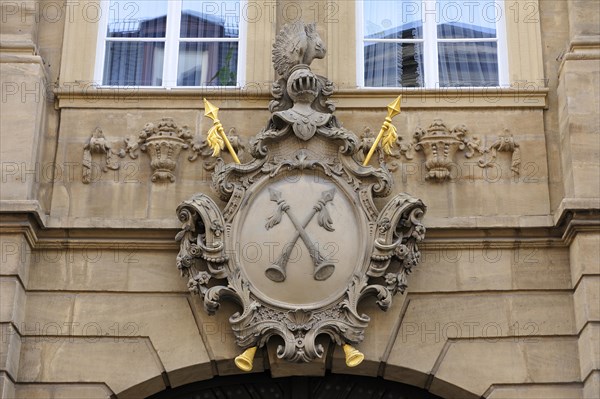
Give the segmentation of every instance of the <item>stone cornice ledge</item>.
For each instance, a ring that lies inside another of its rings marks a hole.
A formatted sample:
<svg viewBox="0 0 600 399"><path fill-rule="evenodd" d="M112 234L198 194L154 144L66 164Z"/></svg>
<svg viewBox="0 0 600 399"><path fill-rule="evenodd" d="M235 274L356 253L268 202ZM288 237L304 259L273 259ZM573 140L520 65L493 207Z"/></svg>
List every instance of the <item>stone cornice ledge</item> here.
<svg viewBox="0 0 600 399"><path fill-rule="evenodd" d="M428 227L428 237L425 243L425 247L451 247L463 245L474 245L498 247L512 247L520 245L537 246L568 246L578 232L600 232L600 198L564 198L553 215L528 216L508 215L503 216L451 217L426 217L425 223ZM95 245L113 247L117 245L127 245L150 249L176 249L176 244L173 238L180 227L180 223L176 218L131 220L96 218L76 218L60 219L48 217L37 200L2 200L0 204L0 234L24 234L32 247L78 246Z"/></svg>
<svg viewBox="0 0 600 399"><path fill-rule="evenodd" d="M43 61L42 57L38 55L38 49L34 42L30 40L7 40L3 38L0 41L0 63L24 63L31 64L31 63L43 65Z"/></svg>
<svg viewBox="0 0 600 399"><path fill-rule="evenodd" d="M374 108L378 109L385 108L391 98L402 95L402 108L416 109L425 108L547 108L547 102L548 88L527 85L521 88L481 87L455 87L430 89L408 88L372 89L368 88L356 89L342 89L334 92L333 99L338 101L337 108Z"/></svg>
<svg viewBox="0 0 600 399"><path fill-rule="evenodd" d="M502 216L473 216L451 217L433 217L425 216L424 223L434 229L521 229L528 228L537 229L541 228L546 229L554 226L552 215L530 216L504 215ZM94 218L47 218L45 228L58 229L70 228L83 229L131 229L133 225L135 229L153 229L157 230L170 229L180 229L181 223L176 217L174 212L173 218L159 219L120 219Z"/></svg>
<svg viewBox="0 0 600 399"><path fill-rule="evenodd" d="M576 60L600 60L600 36L597 35L593 36L577 36L571 40L566 51L557 59L561 62L558 71L558 76L560 77L566 62Z"/></svg>
<svg viewBox="0 0 600 399"><path fill-rule="evenodd" d="M15 52L0 52L0 64L35 64L44 65L42 57L38 55L34 55L30 54Z"/></svg>
<svg viewBox="0 0 600 399"><path fill-rule="evenodd" d="M48 217L42 208L41 204L36 200L0 200L0 221L3 225L6 219L12 214L29 214L35 218L41 227L47 226L48 222Z"/></svg>
<svg viewBox="0 0 600 399"><path fill-rule="evenodd" d="M563 232L562 240L569 244L577 234L581 232L600 232L600 198L564 198L561 202L553 215L554 225Z"/></svg>
<svg viewBox="0 0 600 399"><path fill-rule="evenodd" d="M266 110L271 97L269 84L249 84L243 87L233 88L176 88L172 89L160 88L118 87L99 87L83 81L70 84L63 84L54 90L58 108L105 108L118 109L139 108L154 109L158 108L185 109L202 109L202 97L221 102L220 109ZM524 108L543 109L547 107L547 97L549 89L532 85L519 88L475 87L426 89L410 88L376 89L338 89L331 98L339 109L384 109L389 102L399 94L403 96L402 105L403 109L486 108Z"/></svg>
<svg viewBox="0 0 600 399"><path fill-rule="evenodd" d="M586 210L591 210L600 211L600 197L598 198L563 198L557 208L554 212L553 216L553 220L555 225L559 225L561 221L565 219L568 213L568 212Z"/></svg>
<svg viewBox="0 0 600 399"><path fill-rule="evenodd" d="M10 35L3 35L0 39L0 53L4 54L7 53L20 54L37 55L38 53L36 44L32 40L24 39L12 39L8 37L8 41L6 37Z"/></svg>
<svg viewBox="0 0 600 399"><path fill-rule="evenodd" d="M153 250L176 250L178 246L174 238L181 225L176 219L133 220L71 219L68 227L60 220L44 218L38 208L33 208L21 203L22 212L18 211L14 205L9 213L0 213L0 234L23 234L32 248L83 248L91 246L101 248L130 248ZM423 245L423 249L472 247L493 248L539 247L567 247L577 233L591 231L600 232L599 209L588 209L577 212L566 208L562 213L566 216L556 219L560 222L555 225L551 216L533 216L525 217L511 216L495 218L474 217L429 219L427 238Z"/></svg>

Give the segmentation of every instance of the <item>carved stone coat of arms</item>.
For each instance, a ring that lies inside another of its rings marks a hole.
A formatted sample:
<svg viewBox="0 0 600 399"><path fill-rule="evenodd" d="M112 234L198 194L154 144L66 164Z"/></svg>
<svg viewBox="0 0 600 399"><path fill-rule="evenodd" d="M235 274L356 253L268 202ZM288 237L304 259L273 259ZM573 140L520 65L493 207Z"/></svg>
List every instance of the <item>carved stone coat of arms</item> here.
<svg viewBox="0 0 600 399"><path fill-rule="evenodd" d="M359 140L352 132L343 128L334 115L335 108L329 98L333 93L333 84L327 78L314 74L309 67L314 58L323 58L326 50L314 26L299 22L284 27L277 37L273 52L274 67L281 77L272 87L271 116L265 128L250 140L250 161L243 163L227 163L219 157L213 173L212 187L226 206L221 207L205 194L197 194L179 206L177 213L184 226L176 238L181 243L176 265L187 279L190 292L201 295L208 314L216 313L222 300L233 300L241 309L229 318L238 345L244 349L264 346L271 337L280 336L285 343L278 348L277 357L296 362L307 362L323 356L324 348L315 341L318 335L327 335L338 345L354 345L363 340L369 317L358 312L357 304L371 296L382 310L388 310L395 294L404 292L408 275L421 257L416 244L424 238L425 230L420 221L426 209L421 201L406 194L397 194L380 210L374 205L374 197L385 198L391 194L393 179L385 164L374 162L365 167L358 159Z"/></svg>

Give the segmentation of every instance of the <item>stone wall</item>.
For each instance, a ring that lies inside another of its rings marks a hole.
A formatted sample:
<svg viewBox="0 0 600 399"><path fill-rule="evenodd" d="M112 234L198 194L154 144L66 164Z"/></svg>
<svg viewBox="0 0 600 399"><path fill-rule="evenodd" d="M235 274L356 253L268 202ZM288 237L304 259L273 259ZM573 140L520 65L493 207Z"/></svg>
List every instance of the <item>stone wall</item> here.
<svg viewBox="0 0 600 399"><path fill-rule="evenodd" d="M0 398L136 398L217 375L239 374L232 361L239 353L227 319L237 309L232 305L224 306L215 317L206 315L198 298L190 295L175 266L178 203L199 191L210 195L210 171L204 168L205 157L189 162L190 149L182 151L174 173L175 182L153 182L149 155L141 151L136 159L121 153L127 136L139 134L145 125L169 117L192 132L206 133L211 122L204 117L200 99L204 95L221 108L220 117L226 129L246 139L259 131L268 119L268 91L115 91L66 86L58 71L75 76L74 47L63 48L63 43L76 43L68 15L51 19L51 0L3 2L0 49L2 189L0 193L0 295ZM463 153L457 153L450 182L427 181L423 152L389 160L395 169L395 192L407 192L427 203L427 237L422 246L423 260L409 279L409 289L386 314L367 303L362 310L373 318L363 343L358 347L367 358L357 369L346 368L340 347L331 348L326 359L304 368L277 361L274 343L257 354L254 371L269 369L273 376L335 372L376 376L417 386L446 398L596 398L600 392L600 233L598 229L600 125L600 60L599 2L595 0L539 1L538 16L545 87L525 91L516 87L495 92L422 90L404 93L403 112L394 119L404 143L410 143L414 132L440 119L450 128L463 124L487 149L501 136L512 134L522 153L519 175L511 171L511 153L500 152L493 167L482 169ZM352 74L342 67L353 55L334 55L343 45L341 25L325 24L320 29L329 46L328 58L316 64L317 71L345 84L337 95L337 118L360 136L366 126L376 132L382 122L385 105L399 93L385 90L359 91L350 87ZM104 155L93 153L90 182L83 182L83 148L97 127L101 129L121 167L104 171ZM251 50L248 55L263 89L268 63ZM269 39L282 23L279 19L270 26L252 27ZM353 11L344 5L339 14L353 20ZM248 47L268 46L253 40ZM300 2L308 10L314 2Z"/></svg>

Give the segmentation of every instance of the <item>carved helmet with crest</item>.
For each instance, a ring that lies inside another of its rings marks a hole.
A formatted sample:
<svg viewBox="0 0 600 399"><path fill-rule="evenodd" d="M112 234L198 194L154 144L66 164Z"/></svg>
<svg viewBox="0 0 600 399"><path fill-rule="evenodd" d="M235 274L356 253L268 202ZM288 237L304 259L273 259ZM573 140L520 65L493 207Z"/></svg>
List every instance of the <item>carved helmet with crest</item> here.
<svg viewBox="0 0 600 399"><path fill-rule="evenodd" d="M293 67L300 64L309 65L315 58L322 59L326 53L326 47L316 30L316 23L306 24L300 20L291 24L286 24L277 36L273 46L272 59L275 69L280 76L287 79Z"/></svg>

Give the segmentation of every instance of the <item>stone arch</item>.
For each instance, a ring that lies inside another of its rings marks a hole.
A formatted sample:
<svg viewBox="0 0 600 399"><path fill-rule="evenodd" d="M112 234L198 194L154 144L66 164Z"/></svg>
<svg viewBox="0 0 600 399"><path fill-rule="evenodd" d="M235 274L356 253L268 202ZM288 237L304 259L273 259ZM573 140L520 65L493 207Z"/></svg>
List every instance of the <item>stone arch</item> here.
<svg viewBox="0 0 600 399"><path fill-rule="evenodd" d="M304 399L325 399L341 397L347 398L392 399L400 398L423 399L443 399L424 389L375 377L328 373L323 376L294 376L278 378L272 378L268 372L216 377L210 380L193 383L156 393L146 399L183 399L191 397L202 399L213 399L222 398L235 399L258 398L281 399L293 398Z"/></svg>
<svg viewBox="0 0 600 399"><path fill-rule="evenodd" d="M327 396L328 392L335 392L336 386L343 387L350 386L352 395L343 397L354 398L356 393L356 398L375 398L380 399L405 398L418 399L467 398L479 398L480 396L452 383L414 369L388 365L383 368L381 362L366 359L358 368L352 369L345 367L342 359L335 352L327 360L328 366L322 375L311 375L309 370L304 376L302 368L297 368L299 374L273 377L272 374L280 374L287 363L267 365L268 361L262 358L267 355L266 350L255 359L255 372L247 373L228 368L219 373L219 367L207 363L195 365L174 372L181 374L190 373L193 377L188 376L186 384L172 387L165 383L169 378L164 375L158 375L114 394L116 398L181 399L188 398L191 393L195 394L194 398L208 399L225 397L245 399L247 396L235 396L237 390L256 393L254 397L271 392L274 388L284 396L264 396L270 398L291 398L284 395L296 387L310 386L317 390L318 395L309 396L305 398L328 398L337 396ZM224 392L227 396L210 396L210 389ZM377 391L372 388L376 386L385 387L376 397ZM329 384L327 389L319 384ZM373 391L372 396L368 396L369 389ZM233 358L226 361L233 363ZM406 396L398 396L399 392ZM290 373L288 368L284 373ZM207 396L202 396L206 390ZM203 373L196 372L204 369ZM391 397L388 393L395 393ZM213 373L209 372L212 366Z"/></svg>

